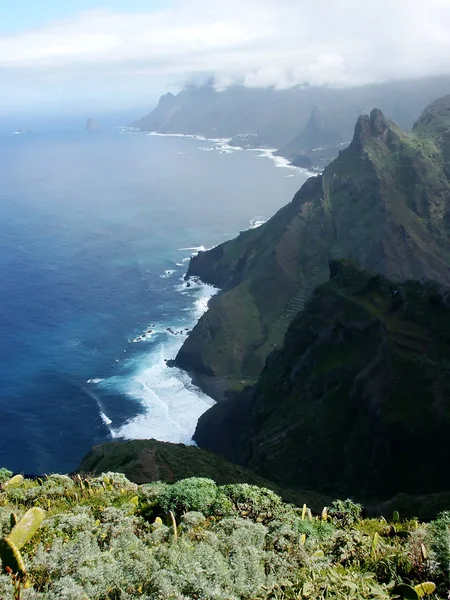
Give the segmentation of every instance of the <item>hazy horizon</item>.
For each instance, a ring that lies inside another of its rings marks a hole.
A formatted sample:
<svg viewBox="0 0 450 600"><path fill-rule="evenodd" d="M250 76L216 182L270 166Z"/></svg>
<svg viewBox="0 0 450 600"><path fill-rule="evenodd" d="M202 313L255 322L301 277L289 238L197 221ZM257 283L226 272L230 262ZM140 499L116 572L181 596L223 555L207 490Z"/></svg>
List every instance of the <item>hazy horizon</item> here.
<svg viewBox="0 0 450 600"><path fill-rule="evenodd" d="M135 113L151 110L160 95L169 91L176 93L188 83L202 83L214 77L216 89L223 89L233 84L284 89L305 83L312 85L349 86L450 73L447 57L450 50L450 4L444 0L431 0L425 5L405 0L381 0L376 4L363 5L355 0L320 0L313 3L295 0L250 0L243 5L235 0L229 2L188 0L68 0L64 3L50 0L39 6L30 0L20 0L13 5L3 7L0 12L0 81L3 91L0 103L0 115L56 112L92 116L114 112Z"/></svg>

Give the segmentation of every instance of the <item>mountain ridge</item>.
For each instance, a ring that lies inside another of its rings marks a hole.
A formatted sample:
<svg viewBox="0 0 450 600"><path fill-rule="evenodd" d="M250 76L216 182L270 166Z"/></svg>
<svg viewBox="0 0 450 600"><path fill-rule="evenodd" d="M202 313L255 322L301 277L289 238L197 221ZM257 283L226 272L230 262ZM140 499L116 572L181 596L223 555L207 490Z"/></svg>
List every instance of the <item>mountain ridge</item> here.
<svg viewBox="0 0 450 600"><path fill-rule="evenodd" d="M421 108L450 90L450 76L433 77L391 82L352 88L329 88L325 86L299 86L285 90L252 88L236 85L217 93L212 84L201 87L187 87L176 95L170 93L163 95L155 109L151 113L131 124L138 129L163 133L179 133L204 136L208 138L226 138L232 140L232 144L246 148L263 147L277 148L280 155L305 168L315 167L322 168L337 156L339 150L351 141L353 127L358 115L365 113L373 106L378 106L392 119L398 122L403 129L410 130Z"/></svg>
<svg viewBox="0 0 450 600"><path fill-rule="evenodd" d="M195 276L223 290L210 302L210 308L196 325L176 357L175 364L190 372L207 393L220 400L256 381L270 352L281 344L290 321L304 305L315 286L328 280L328 262L335 257L353 258L365 267L395 279L433 279L442 283L450 283L450 216L449 211L450 181L446 173L446 160L442 149L435 139L419 129L407 134L386 118L380 110L374 109L370 115L360 116L356 124L352 142L320 175L310 178L289 203L258 229L242 232L239 236L193 258L186 277Z"/></svg>

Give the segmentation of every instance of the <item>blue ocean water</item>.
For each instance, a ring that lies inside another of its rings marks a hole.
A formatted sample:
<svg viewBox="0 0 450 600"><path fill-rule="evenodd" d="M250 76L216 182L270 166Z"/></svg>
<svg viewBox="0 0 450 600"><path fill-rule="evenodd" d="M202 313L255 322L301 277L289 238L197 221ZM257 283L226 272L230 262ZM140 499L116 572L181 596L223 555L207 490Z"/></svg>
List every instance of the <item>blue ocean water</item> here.
<svg viewBox="0 0 450 600"><path fill-rule="evenodd" d="M116 437L151 437L188 444L200 414L213 402L193 387L185 373L167 367L164 359L173 358L187 331L205 308L211 289L181 283L190 256L200 247L210 247L249 227L250 220L270 216L291 198L307 176L299 169L281 168L258 151L234 151L222 143L182 137L159 137L111 129L92 134L80 131L50 131L28 135L2 135L0 143L0 466L29 473L73 470L92 445Z"/></svg>

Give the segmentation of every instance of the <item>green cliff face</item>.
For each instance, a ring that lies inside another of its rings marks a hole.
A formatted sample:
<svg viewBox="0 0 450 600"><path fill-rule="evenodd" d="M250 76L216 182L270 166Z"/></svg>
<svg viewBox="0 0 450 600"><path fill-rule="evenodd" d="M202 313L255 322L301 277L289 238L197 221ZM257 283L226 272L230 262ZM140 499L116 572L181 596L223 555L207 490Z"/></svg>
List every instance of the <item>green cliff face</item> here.
<svg viewBox="0 0 450 600"><path fill-rule="evenodd" d="M305 308L292 322L286 334L283 348L271 354L257 384L232 401L216 405L200 418L195 437L200 446L223 453L228 457L283 485L311 487L322 492L352 494L358 497L387 497L395 493L430 493L449 489L445 475L450 456L450 292L436 283L411 281L400 284L360 268L351 261L331 261L331 280L317 287Z"/></svg>
<svg viewBox="0 0 450 600"><path fill-rule="evenodd" d="M260 228L242 233L238 237L192 259L188 274L220 287L224 291L212 300L209 311L202 317L178 354L176 364L192 373L208 392L219 399L256 381L270 352L281 345L288 326L297 313L301 311L315 286L327 280L329 260L337 257L352 258L362 266L396 279L433 279L442 283L450 284L450 226L449 135L446 127L450 96L435 103L425 111L410 134L404 133L378 110L358 119L351 144L327 167L322 175L309 179L290 203Z"/></svg>

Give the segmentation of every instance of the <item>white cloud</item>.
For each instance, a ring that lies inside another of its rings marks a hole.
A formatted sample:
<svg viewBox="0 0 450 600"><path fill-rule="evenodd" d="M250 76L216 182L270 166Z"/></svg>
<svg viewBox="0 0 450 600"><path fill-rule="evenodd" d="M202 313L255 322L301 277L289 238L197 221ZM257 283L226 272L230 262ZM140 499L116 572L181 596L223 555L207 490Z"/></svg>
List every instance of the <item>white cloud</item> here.
<svg viewBox="0 0 450 600"><path fill-rule="evenodd" d="M59 94L81 92L100 97L113 91L117 100L126 98L131 101L133 92L143 95L161 85L178 84L194 76L214 74L220 88L240 80L249 86L266 86L289 87L299 83L349 85L395 78L450 72L450 2L446 0L370 0L205 0L181 0L170 9L142 14L133 14L96 11L82 13L70 20L50 23L42 28L0 38L0 83L11 103L15 94L45 98L57 89Z"/></svg>

